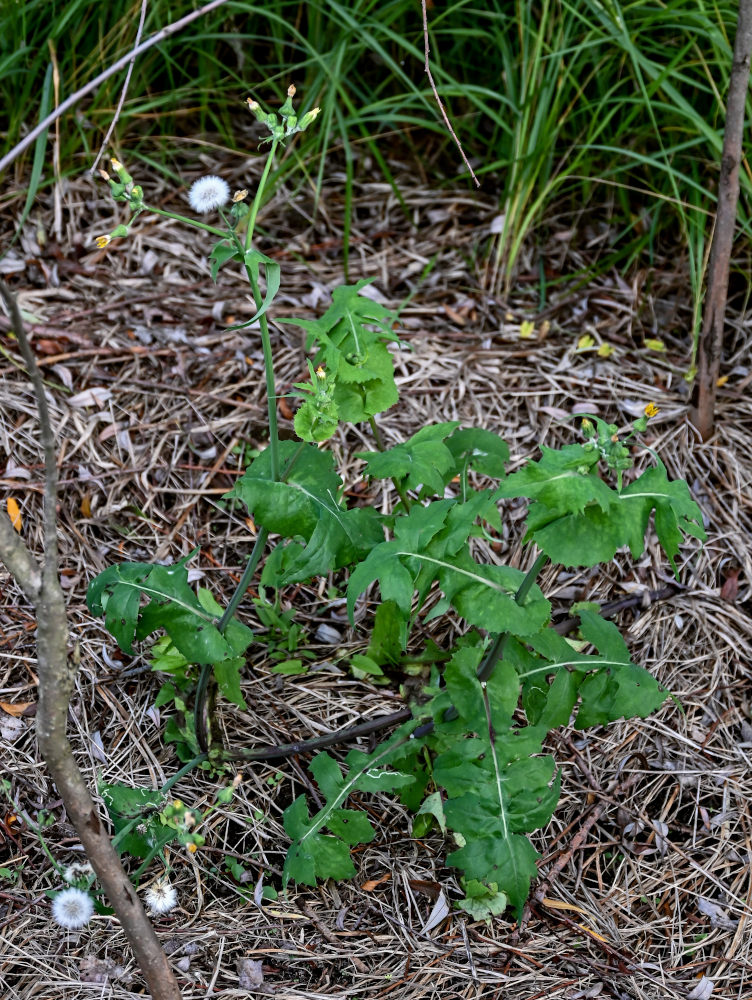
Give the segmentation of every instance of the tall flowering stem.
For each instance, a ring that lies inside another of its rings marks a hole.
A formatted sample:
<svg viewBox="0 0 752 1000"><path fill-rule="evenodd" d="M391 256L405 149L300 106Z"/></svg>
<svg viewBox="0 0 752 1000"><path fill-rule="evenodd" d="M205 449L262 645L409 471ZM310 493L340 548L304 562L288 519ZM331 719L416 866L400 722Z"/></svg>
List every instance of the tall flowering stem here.
<svg viewBox="0 0 752 1000"><path fill-rule="evenodd" d="M272 350L267 317L264 313L259 319L265 374L269 428L269 440L271 475L273 480L278 481L280 476L279 440L277 418L276 389ZM275 138L272 142L264 169L251 207L245 241L245 250L251 249L257 215L259 210L264 190L271 168L279 140ZM258 281L247 263L245 269L251 287L256 309L260 309L263 301Z"/></svg>

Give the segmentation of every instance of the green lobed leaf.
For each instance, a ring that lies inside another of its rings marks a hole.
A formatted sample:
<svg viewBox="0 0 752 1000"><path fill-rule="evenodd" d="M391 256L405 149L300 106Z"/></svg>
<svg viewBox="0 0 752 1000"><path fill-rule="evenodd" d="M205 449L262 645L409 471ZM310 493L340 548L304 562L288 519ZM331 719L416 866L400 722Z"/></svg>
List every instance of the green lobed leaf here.
<svg viewBox="0 0 752 1000"><path fill-rule="evenodd" d="M392 757L398 757L418 722L412 721L399 728L389 740L371 755L351 750L346 759L350 771L344 776L338 763L326 753L318 754L311 763L310 769L326 802L311 818L303 796L298 797L283 815L283 824L292 841L283 870L283 883L285 887L290 880L314 886L318 878L351 878L356 872L349 853L355 844L371 842L375 832L366 814L361 811L342 809L343 804L352 791L386 791L415 782L413 773L391 770L388 766ZM321 829L329 829L330 835L320 833Z"/></svg>
<svg viewBox="0 0 752 1000"><path fill-rule="evenodd" d="M465 892L465 898L456 904L458 908L467 911L473 920L484 920L489 924L493 916L503 913L509 903L505 894L498 891L497 883L486 884L475 879L462 879L462 886Z"/></svg>
<svg viewBox="0 0 752 1000"><path fill-rule="evenodd" d="M504 477L506 463L509 459L509 448L505 441L492 432L482 428L467 428L457 430L444 442L452 454L454 461L454 475L459 474L470 466L479 473L488 477L500 479Z"/></svg>
<svg viewBox="0 0 752 1000"><path fill-rule="evenodd" d="M555 450L541 445L541 460L527 462L523 468L507 477L497 490L500 497L528 497L541 502L551 513L551 518L582 512L588 504L596 503L602 511L607 511L619 495L597 476L598 451L579 444L571 444Z"/></svg>
<svg viewBox="0 0 752 1000"><path fill-rule="evenodd" d="M471 467L484 475L499 478L504 476L505 464L509 457L509 449L505 442L492 432L477 428L459 429L459 422L453 421L425 427L406 441L383 452L366 452L355 455L367 462L367 476L374 478L390 478L401 480L407 489L417 490L422 487L419 495L422 499L435 494L443 494L446 487L451 481Z"/></svg>
<svg viewBox="0 0 752 1000"><path fill-rule="evenodd" d="M520 729L512 722L519 696L519 679L512 663L500 662L485 686L478 680L477 671L483 652L481 647L466 647L457 651L445 671L446 691L459 716L454 724L456 736L434 761L433 779L448 794L443 807L447 825L459 835L462 846L448 857L447 862L463 870L466 878L497 884L497 890L505 894L519 916L529 893L531 880L537 875L537 852L521 833L537 829L551 817L559 796L559 778L554 776L553 759L542 755L543 729ZM431 707L440 743L443 709L438 698ZM461 738L462 729L469 735Z"/></svg>
<svg viewBox="0 0 752 1000"><path fill-rule="evenodd" d="M124 652L131 653L134 639L141 640L159 628L164 628L179 652L191 663L215 663L234 658L248 646L252 639L252 631L238 622L233 623L231 631L232 643L217 628L212 614L206 611L187 581L187 569L182 562L171 566L127 563L111 566L90 583L87 593L87 603L92 613L105 616L105 624ZM142 595L150 601L145 607L140 606Z"/></svg>
<svg viewBox="0 0 752 1000"><path fill-rule="evenodd" d="M334 392L333 397L341 422L359 423L387 410L399 400L399 392L395 383L392 356L384 344L374 344L369 351L369 370L374 376L358 383L338 380Z"/></svg>
<svg viewBox="0 0 752 1000"><path fill-rule="evenodd" d="M366 508L347 509L341 505L339 497L342 483L334 468L334 456L309 445L285 441L279 444L283 465L296 458L283 483L271 480L270 452L268 448L255 459L227 496L240 498L256 521L270 531L291 539L302 539L307 545L295 549L291 560L278 563L279 575L275 582L277 587L325 573L355 560L383 540L383 532L377 512Z"/></svg>
<svg viewBox="0 0 752 1000"><path fill-rule="evenodd" d="M524 576L522 572L508 567L479 564L471 556L466 540L475 522L495 509L495 492L473 493L466 504L451 500L436 501L427 506L414 505L409 514L399 518L395 525L395 539L376 545L351 574L348 585L348 610L352 621L355 599L372 583L378 580L383 601L393 600L406 620L411 616L413 593L418 592L420 606L436 580L446 598L468 622L499 632L510 631L518 635L528 635L540 629L548 619L551 606L537 586L533 587L524 604L517 604L515 596Z"/></svg>
<svg viewBox="0 0 752 1000"><path fill-rule="evenodd" d="M260 264L264 265L267 285L266 292L261 305L253 316L242 323L228 327L228 330L236 330L246 328L256 323L267 311L278 293L281 281L281 270L279 264L256 249L248 249L242 258L245 265L251 272L255 280L259 280ZM241 260L239 253L229 255Z"/></svg>
<svg viewBox="0 0 752 1000"><path fill-rule="evenodd" d="M534 541L551 560L568 567L592 566L610 561L620 548L628 544L634 556L638 557L643 549L647 517L643 508L637 504L623 505L614 504L607 512L594 505L587 507L582 513L560 515L539 503L534 503L530 508L526 524L527 530L525 541Z"/></svg>
<svg viewBox="0 0 752 1000"><path fill-rule="evenodd" d="M331 438L336 431L339 424L339 414L336 404L332 400L324 406L315 397L305 400L295 413L294 420L294 429L297 436L303 441L320 443Z"/></svg>
<svg viewBox="0 0 752 1000"><path fill-rule="evenodd" d="M422 487L426 487L426 495L437 493L443 494L446 483L453 477L456 463L454 456L444 442L459 425L458 421L426 426L404 442L382 452L358 452L355 457L363 459L367 464L366 474L372 478L390 478L401 481L407 489L418 490Z"/></svg>
<svg viewBox="0 0 752 1000"><path fill-rule="evenodd" d="M314 321L289 318L282 321L300 326L307 331L306 349L316 348L314 365L325 365L327 371L336 373L334 401L341 420L354 423L365 420L390 407L398 400L392 358L384 342L396 339L390 330L395 313L360 293L372 279L367 279L352 286L343 286L334 290L332 304L323 316Z"/></svg>
<svg viewBox="0 0 752 1000"><path fill-rule="evenodd" d="M135 819L140 819L139 824L117 841L116 848L119 854L126 853L135 858L143 859L176 838L177 831L161 822L157 810L161 808L165 801L162 792L143 788L136 788L120 783L107 783L99 781L98 788L113 825L114 833L118 834Z"/></svg>
<svg viewBox="0 0 752 1000"><path fill-rule="evenodd" d="M631 662L628 649L617 627L590 609L581 608L579 612L583 637L599 651L595 654L580 653L565 639L548 628L525 640L533 652L513 640L505 648L505 656L514 666L523 685L523 702L531 722L547 729L568 722L578 698L580 702L575 725L579 729L596 724L604 724L620 718L645 717L661 705L668 695L666 689L645 669ZM531 684L541 697L531 699L529 692ZM549 687L545 680L553 676L553 682Z"/></svg>
<svg viewBox="0 0 752 1000"><path fill-rule="evenodd" d="M669 481L664 464L658 459L656 465L648 469L634 482L626 487L621 495L624 502L644 505L645 522L651 510L655 508L655 527L659 540L671 563L674 573L678 576L675 560L684 535L689 535L701 541L706 540L701 511L697 504L691 497L687 483L683 480Z"/></svg>
<svg viewBox="0 0 752 1000"><path fill-rule="evenodd" d="M466 878L492 882L500 886L519 920L530 891L531 882L538 876L537 863L540 856L528 839L524 835L512 833L502 837L475 837L469 840L464 847L448 855L447 863L462 870Z"/></svg>
<svg viewBox="0 0 752 1000"><path fill-rule="evenodd" d="M497 490L500 497L525 496L533 499L526 524L526 541L532 540L554 561L570 567L590 566L609 561L620 547L627 545L636 559L644 552L646 533L651 513L655 510L656 532L676 574L676 559L683 536L688 535L704 540L705 536L700 509L691 497L686 483L680 480L669 482L664 464L659 461L619 493L606 485L597 476L598 451L585 445L571 445L556 451L542 447L542 458L508 477Z"/></svg>
<svg viewBox="0 0 752 1000"><path fill-rule="evenodd" d="M209 255L211 274L212 280L216 283L219 269L230 260L234 259L238 260L242 259L238 250L234 244L228 240L223 240L214 245Z"/></svg>

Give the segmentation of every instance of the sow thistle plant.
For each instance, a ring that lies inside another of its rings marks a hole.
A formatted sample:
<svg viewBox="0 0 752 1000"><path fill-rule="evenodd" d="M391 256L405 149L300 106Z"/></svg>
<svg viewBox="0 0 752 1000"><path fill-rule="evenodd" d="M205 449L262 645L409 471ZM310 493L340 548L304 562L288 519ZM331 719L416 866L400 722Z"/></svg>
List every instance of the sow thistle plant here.
<svg viewBox="0 0 752 1000"><path fill-rule="evenodd" d="M371 753L352 748L341 763L322 751L309 764L323 805L311 815L305 795L297 797L283 814L290 845L281 881L315 885L318 879L353 877L352 849L377 835L366 811L347 805L351 792L393 792L415 813L414 832L423 834L434 823L454 841L447 862L459 870L466 897L459 904L475 917L489 917L510 907L519 918L537 870L538 853L527 836L549 822L559 798L561 775L544 745L550 729L571 724L578 729L651 713L668 697L665 687L631 659L619 630L591 602L575 606L581 638L570 642L551 627L551 605L536 581L548 560L566 567L587 567L608 561L625 545L638 559L651 521L675 573L684 537L705 538L700 512L684 481L671 481L657 455L641 475L632 475L634 439L658 410L650 402L626 434L595 416L582 419L582 441L554 449L541 445L541 457L508 474L509 448L495 433L450 421L424 427L400 445L384 448L376 418L399 401L390 346L398 341L395 313L363 294L367 281L335 289L327 311L317 319L277 318L305 330L309 379L293 391L302 401L293 422L298 441L280 440L277 425L277 389L267 315L281 284L280 266L256 245L255 222L276 152L281 145L314 122L318 109L296 116L293 87L276 115L249 98L248 109L268 131L266 162L251 205L244 189L233 197L222 178L204 177L192 186L188 202L197 214L218 213L221 228L154 208L122 164L113 159L114 178L106 175L114 199L129 204L132 218L98 241L102 245L128 234L141 212L159 212L219 237L207 255L213 280L230 263L243 270L255 304L253 317L234 329L258 325L264 360L270 439L226 497L245 506L258 530L242 577L226 608L209 591L188 586L188 557L171 566L130 562L111 566L90 583L87 600L124 652L160 631L153 665L171 675L157 703L175 702L179 717L168 734L187 770L198 764L221 771L231 760L260 760L265 752L226 748L212 739L212 692L245 709L240 680L247 650L259 638L234 614L260 566L260 586L272 592L322 576L344 579L351 623L357 602L374 587L380 595L367 652L352 658L354 667L375 673L403 662L415 626L448 613L465 623L465 632L450 650L430 645L411 659L430 664L430 676L420 699L387 721L403 723ZM163 792L112 785L104 796L115 824L119 846L144 859L140 871L175 836L192 850L203 843L181 802L167 805ZM349 503L332 453L322 446L341 425L369 424L374 449L358 454L369 481L383 483L396 499L389 513ZM531 551L529 571L480 561L474 540L502 528L501 500L528 500L525 540ZM344 738L335 734L291 749L320 749Z"/></svg>

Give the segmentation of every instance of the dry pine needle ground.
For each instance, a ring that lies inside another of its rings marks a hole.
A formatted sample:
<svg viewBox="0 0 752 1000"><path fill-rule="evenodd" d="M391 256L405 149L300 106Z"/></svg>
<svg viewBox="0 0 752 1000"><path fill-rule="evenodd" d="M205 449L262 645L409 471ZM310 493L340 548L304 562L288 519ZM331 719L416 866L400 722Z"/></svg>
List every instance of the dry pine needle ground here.
<svg viewBox="0 0 752 1000"><path fill-rule="evenodd" d="M374 293L395 306L415 292L402 316L406 349L397 356L402 403L380 420L387 441L399 441L431 420L456 420L493 429L508 441L517 464L543 443L571 441L577 408L626 425L651 400L661 408L647 438L674 476L687 478L707 520L706 548L685 548L681 592L667 600L623 612L621 622L634 659L654 672L676 697L652 718L552 736L551 748L563 770L563 796L550 826L536 836L544 873L570 852L519 936L505 918L487 926L451 909L459 891L440 837L411 840L408 815L386 797L362 801L378 824L379 838L356 851L357 879L255 904L258 878L273 886L286 852L281 810L308 785L303 761L247 768L235 803L210 817L206 848L193 856L169 852L180 906L156 923L188 998L266 994L287 998L612 998L697 1000L752 996L752 853L749 803L752 797L750 694L752 554L750 316L735 317L715 439L701 446L686 422L687 331L690 316L681 270L671 262L628 285L614 274L582 287L563 281L538 313L537 262L523 260L517 289L503 304L482 291L483 258L495 209L491 197L428 190L406 175L399 180L409 219L387 184L365 181L356 190L349 280L375 276ZM81 664L68 730L86 778L158 788L177 768L153 704L159 682L140 657L124 658L84 604L89 579L115 560L179 559L199 545L193 565L220 601L228 599L253 539L245 518L216 505L243 467L237 446L263 444L265 421L260 344L252 331L224 332L225 325L251 316L243 284L227 268L212 287L202 239L166 220L143 217L129 240L94 252L93 236L111 229L116 207L86 178L61 188L61 207L42 214L0 266L19 295L50 390L60 445L62 574L69 597L71 647ZM0 748L17 810L4 802L0 834L0 991L10 1000L134 996L139 982L115 919L99 915L80 933L52 926L46 890L61 887L25 817L47 810L45 841L59 863L80 859L76 838L39 760L32 728L35 693L34 622L21 594L4 573L0 603ZM318 661L309 675L283 679L269 672L262 646L253 647L243 689L250 710L220 709L224 738L231 745L273 744L324 733L399 705L395 694L353 679L336 661L337 650L363 650L365 633L350 627L322 581L283 595L299 612ZM262 213L263 250L277 254L284 272L275 315L316 315L342 277L342 185L333 175L314 219L308 194L281 189ZM36 550L42 482L34 402L6 323L1 327L0 436L3 496L18 503L25 539ZM666 587L671 572L653 543L637 565L621 554L606 569L570 574L550 570L543 586L564 611L577 598L607 600ZM544 253L550 276L573 276L582 262L577 246L598 246L608 228L593 218L576 233L553 233ZM286 391L305 371L299 330L276 327L279 390ZM499 559L520 565L523 508L508 507ZM179 797L198 808L212 802L215 785L198 771L180 785ZM257 166L231 161L210 165L241 188ZM333 443L340 457L373 445L359 427ZM182 212L180 192L146 185L148 197ZM575 348L583 333L615 349L609 358ZM343 459L348 486L362 490L359 463ZM315 637L322 623L341 636L332 646ZM665 354L643 345L651 336L665 340ZM520 336L527 319L537 319L532 337ZM282 405L282 432L292 433Z"/></svg>

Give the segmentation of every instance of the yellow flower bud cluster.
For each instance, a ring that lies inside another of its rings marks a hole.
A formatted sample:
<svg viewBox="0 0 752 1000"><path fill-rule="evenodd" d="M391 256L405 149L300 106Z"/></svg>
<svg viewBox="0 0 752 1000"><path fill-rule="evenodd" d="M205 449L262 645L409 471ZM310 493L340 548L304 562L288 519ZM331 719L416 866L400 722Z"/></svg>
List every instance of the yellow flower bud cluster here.
<svg viewBox="0 0 752 1000"><path fill-rule="evenodd" d="M139 213L144 210L143 191L142 186L134 184L134 179L120 161L113 156L110 161L112 168L117 175L117 179L112 177L106 170L100 169L99 174L102 179L109 183L112 196L116 201L123 201L129 203L131 210L134 214L127 225L119 225L109 234L96 237L95 243L98 249L105 249L114 238L127 236L131 225Z"/></svg>

